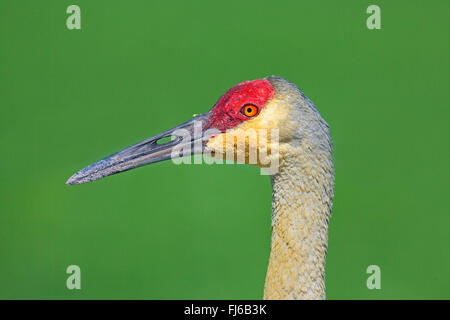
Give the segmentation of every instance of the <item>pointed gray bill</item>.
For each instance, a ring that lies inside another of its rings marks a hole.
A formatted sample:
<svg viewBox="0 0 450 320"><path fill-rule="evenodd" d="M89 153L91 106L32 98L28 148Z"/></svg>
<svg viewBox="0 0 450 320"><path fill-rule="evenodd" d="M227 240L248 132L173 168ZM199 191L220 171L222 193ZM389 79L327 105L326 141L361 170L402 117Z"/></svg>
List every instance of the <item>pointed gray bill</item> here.
<svg viewBox="0 0 450 320"><path fill-rule="evenodd" d="M189 149L188 155L193 154L201 154L208 137L204 137L205 126L209 117L209 113L205 113L196 116L192 119L171 129L154 136L122 150L86 167L75 174L66 182L67 185L80 184L96 180L108 176L136 168L148 164L175 158L186 156L185 150ZM173 140L163 143L157 143L160 140L171 136Z"/></svg>

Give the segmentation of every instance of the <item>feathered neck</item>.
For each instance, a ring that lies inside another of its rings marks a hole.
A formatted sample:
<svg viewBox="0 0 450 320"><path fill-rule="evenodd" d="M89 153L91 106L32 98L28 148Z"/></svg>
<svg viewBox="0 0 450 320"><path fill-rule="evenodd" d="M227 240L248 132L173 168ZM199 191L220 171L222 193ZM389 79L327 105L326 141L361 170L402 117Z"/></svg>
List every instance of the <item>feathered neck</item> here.
<svg viewBox="0 0 450 320"><path fill-rule="evenodd" d="M325 299L325 264L328 236L328 223L331 213L332 201L334 189L334 170L331 151L331 143L313 147L306 139L294 146L288 146L281 155L279 172L271 177L273 191L272 200L272 230L271 251L264 292L264 299Z"/></svg>

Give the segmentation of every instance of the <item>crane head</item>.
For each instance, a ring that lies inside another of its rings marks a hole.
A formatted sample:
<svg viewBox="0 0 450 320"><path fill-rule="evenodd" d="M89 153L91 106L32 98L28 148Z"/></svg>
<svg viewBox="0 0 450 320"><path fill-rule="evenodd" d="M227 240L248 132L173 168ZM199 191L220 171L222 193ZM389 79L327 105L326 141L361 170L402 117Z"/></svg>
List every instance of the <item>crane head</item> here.
<svg viewBox="0 0 450 320"><path fill-rule="evenodd" d="M269 77L262 79L242 82L229 89L218 101L209 112L199 115L173 128L156 135L109 156L79 171L68 180L65 184L79 184L91 181L148 164L171 159L175 159L195 154L207 154L214 158L229 159L239 162L253 164L263 167L267 165L267 161L278 161L278 152L282 152L288 142L297 138L299 122L308 121L308 111L302 107L308 100L295 85L280 77ZM267 157L264 162L258 157L265 151ZM159 142L166 137L172 137L171 141L163 143ZM257 154L257 159L252 158L252 154Z"/></svg>

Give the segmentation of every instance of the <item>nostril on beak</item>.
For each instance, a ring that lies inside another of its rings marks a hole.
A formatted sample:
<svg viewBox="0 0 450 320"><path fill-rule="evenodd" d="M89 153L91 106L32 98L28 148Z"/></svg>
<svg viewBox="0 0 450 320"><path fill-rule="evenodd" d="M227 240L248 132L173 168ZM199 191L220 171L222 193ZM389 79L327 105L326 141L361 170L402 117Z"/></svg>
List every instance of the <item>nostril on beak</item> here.
<svg viewBox="0 0 450 320"><path fill-rule="evenodd" d="M157 140L156 142L158 145L162 145L170 142L176 139L175 138L174 136L165 136L167 137L163 137Z"/></svg>

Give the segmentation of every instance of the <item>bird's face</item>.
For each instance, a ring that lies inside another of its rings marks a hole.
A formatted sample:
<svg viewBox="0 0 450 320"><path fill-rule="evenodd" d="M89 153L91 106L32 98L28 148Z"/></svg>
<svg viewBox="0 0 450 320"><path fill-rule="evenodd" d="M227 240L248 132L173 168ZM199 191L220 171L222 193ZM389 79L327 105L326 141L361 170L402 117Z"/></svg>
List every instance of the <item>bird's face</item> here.
<svg viewBox="0 0 450 320"><path fill-rule="evenodd" d="M268 79L242 82L228 90L219 100L210 112L211 116L208 120L206 127L216 129L219 133L211 136L206 143L205 150L213 152L213 157L244 163L256 165L263 167L270 165L270 161L275 155L274 144L278 142L278 131L287 114L286 109L280 108L277 103L276 91Z"/></svg>
<svg viewBox="0 0 450 320"><path fill-rule="evenodd" d="M103 177L155 162L182 157L188 155L206 153L212 157L226 159L258 165L263 167L268 165L267 161L274 157L273 149L277 148L280 140L282 144L287 140L291 139L295 132L296 125L291 118L295 109L275 87L269 78L243 82L231 88L223 95L209 112L199 115L184 123L141 142L103 159L85 168L74 175L68 180L66 184L78 184L96 180ZM162 144L157 141L172 135L173 140ZM261 161L260 154L266 154L265 160ZM251 157L256 154L256 161Z"/></svg>

